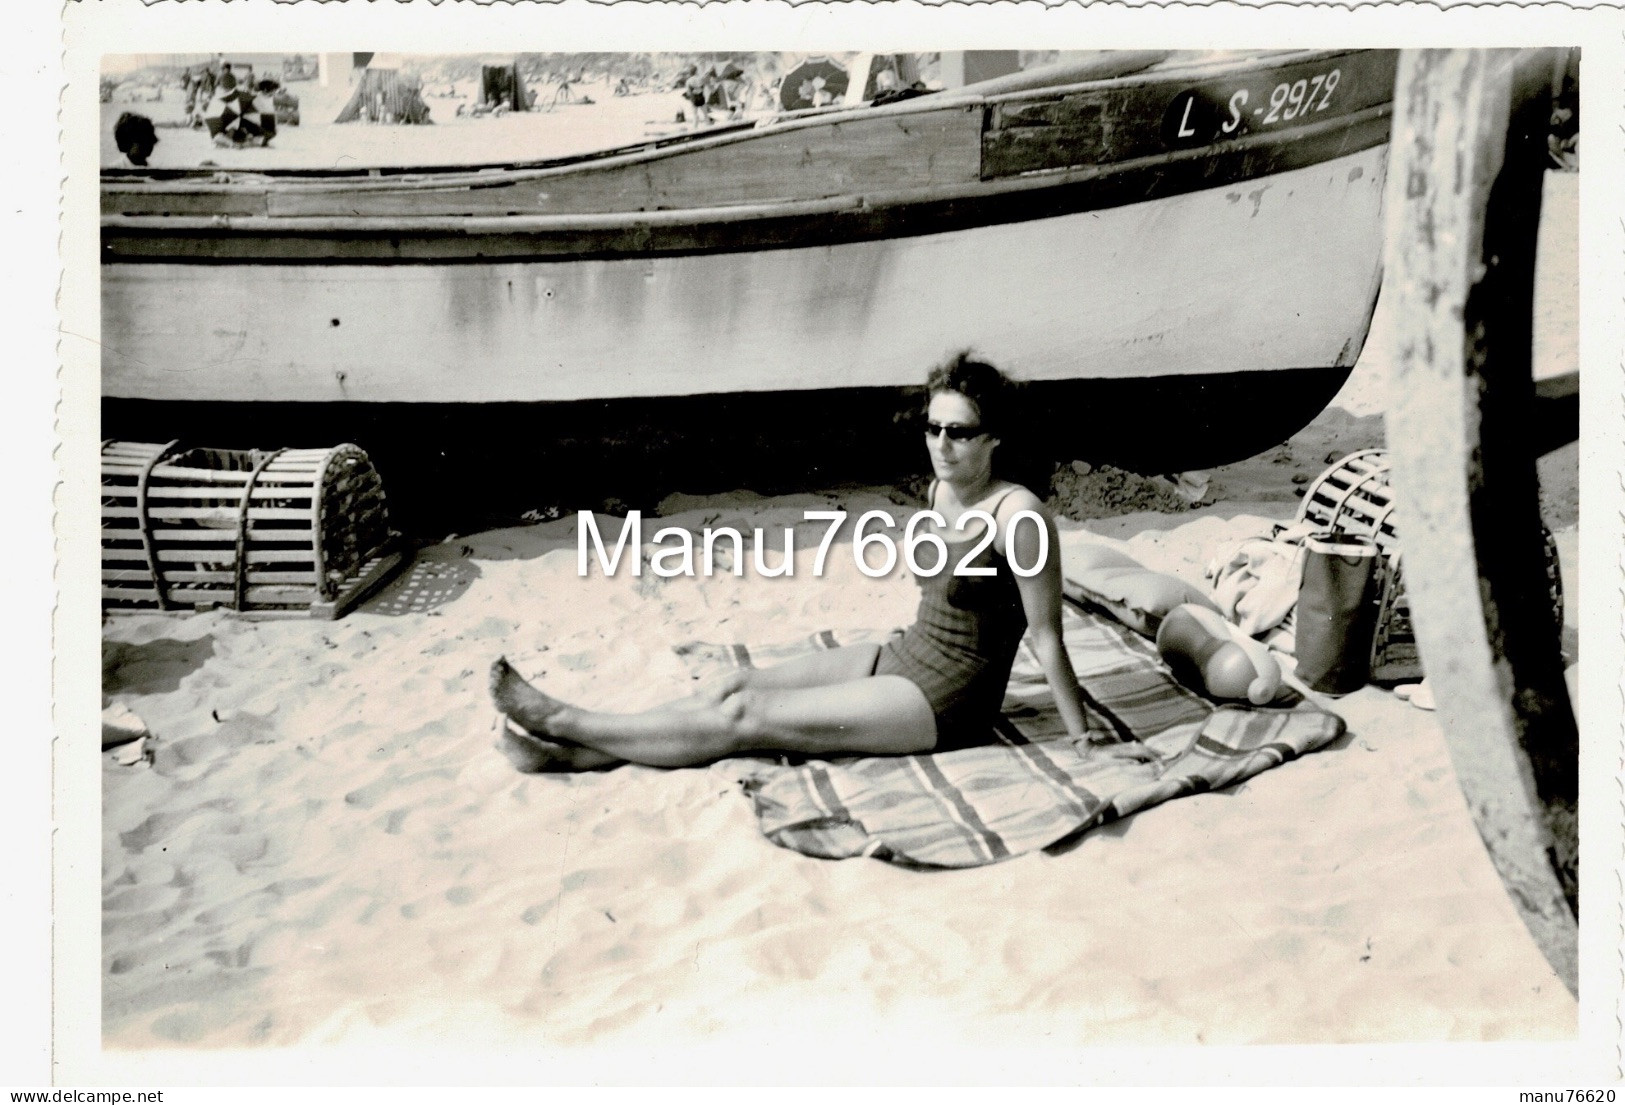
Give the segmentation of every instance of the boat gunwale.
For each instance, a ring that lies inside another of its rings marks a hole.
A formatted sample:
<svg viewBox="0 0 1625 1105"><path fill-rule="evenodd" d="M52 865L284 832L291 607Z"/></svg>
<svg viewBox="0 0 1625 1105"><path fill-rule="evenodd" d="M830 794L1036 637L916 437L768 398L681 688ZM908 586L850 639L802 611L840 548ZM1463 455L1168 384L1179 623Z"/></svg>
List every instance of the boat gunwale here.
<svg viewBox="0 0 1625 1105"><path fill-rule="evenodd" d="M240 170L248 179L233 182L199 181L190 176L161 180L123 175L103 176L101 188L104 195L225 195L285 191L311 195L327 192L362 193L381 191L399 192L496 188L604 169L617 169L669 158L690 151L708 150L850 121L947 112L1138 85L1167 83L1178 85L1217 74L1246 74L1310 60L1373 52L1366 49L1337 49L1290 51L1233 64L1216 62L1194 67L1197 77L1189 69L1147 70L1122 76L990 95L966 94L964 89L916 97L893 104L852 107L716 133L699 133L660 145L642 143L606 151L589 151L557 163L529 166L520 161L479 166L427 167L391 171L389 175L348 177L295 175L313 170ZM212 176L234 172L230 169L197 170ZM1310 124L1271 133L1302 133ZM1339 115L1337 121L1347 121L1353 115Z"/></svg>
<svg viewBox="0 0 1625 1105"><path fill-rule="evenodd" d="M102 230L164 234L168 232L204 232L271 237L347 231L365 235L432 234L476 235L609 230L745 222L774 218L831 214L851 210L880 210L928 203L1003 196L1085 183L1119 173L1129 173L1206 158L1217 148L1234 155L1292 140L1314 139L1341 130L1351 130L1392 114L1393 104L1385 103L1297 128L1256 133L1217 144L1174 150L1108 164L1065 167L955 185L937 185L881 192L850 193L816 199L654 210L525 215L346 215L342 216L208 215L104 215ZM1385 139L1335 155L1342 156L1387 143Z"/></svg>

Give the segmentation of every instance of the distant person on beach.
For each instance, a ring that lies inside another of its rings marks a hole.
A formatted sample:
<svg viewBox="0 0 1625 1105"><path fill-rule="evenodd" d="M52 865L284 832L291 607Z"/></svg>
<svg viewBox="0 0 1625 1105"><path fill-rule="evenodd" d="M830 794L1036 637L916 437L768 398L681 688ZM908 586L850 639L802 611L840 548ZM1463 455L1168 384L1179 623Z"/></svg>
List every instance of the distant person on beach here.
<svg viewBox="0 0 1625 1105"><path fill-rule="evenodd" d="M680 76L682 91L693 112L692 121L695 128L711 124L711 117L708 103L712 90L713 74L709 68L702 71L696 66L685 67L684 73Z"/></svg>
<svg viewBox="0 0 1625 1105"><path fill-rule="evenodd" d="M553 97L548 110L552 110L561 104L572 104L575 99L573 91L574 79L567 71L558 81Z"/></svg>
<svg viewBox="0 0 1625 1105"><path fill-rule="evenodd" d="M934 476L926 499L947 525L933 530L948 548L942 571L920 578L921 598L914 626L885 644L848 645L767 668L737 671L693 697L640 713L622 714L583 710L553 698L523 680L503 657L490 668L490 693L504 719L501 749L522 772L586 770L628 762L665 767L690 766L748 752L789 752L808 756L909 755L991 743L1016 651L1028 632L1068 733L1075 740L1119 742L1087 731L1079 686L1061 636L1062 575L1058 556L1040 557L1039 525L1046 530L1050 551L1060 547L1054 520L1035 492L1001 475L1000 454L1005 438L1018 439L1023 426L1013 410L1014 386L998 369L961 353L929 373L926 442ZM1145 747L1131 742L1113 751L1140 761L1151 757ZM1035 575L1017 575L1010 565L1040 563ZM993 518L992 542L985 521L966 516L975 510ZM990 574L966 574L967 565Z"/></svg>
<svg viewBox="0 0 1625 1105"><path fill-rule="evenodd" d="M743 115L745 103L745 74L743 69L732 60L715 64L711 70L708 104L722 109L730 120Z"/></svg>
<svg viewBox="0 0 1625 1105"><path fill-rule="evenodd" d="M214 97L218 83L218 74L212 63L194 73L188 72L191 82L186 103L186 113L189 126L196 128L203 127L206 111Z"/></svg>
<svg viewBox="0 0 1625 1105"><path fill-rule="evenodd" d="M145 167L159 140L151 119L141 114L125 112L118 117L114 127L114 139L126 165L133 167Z"/></svg>

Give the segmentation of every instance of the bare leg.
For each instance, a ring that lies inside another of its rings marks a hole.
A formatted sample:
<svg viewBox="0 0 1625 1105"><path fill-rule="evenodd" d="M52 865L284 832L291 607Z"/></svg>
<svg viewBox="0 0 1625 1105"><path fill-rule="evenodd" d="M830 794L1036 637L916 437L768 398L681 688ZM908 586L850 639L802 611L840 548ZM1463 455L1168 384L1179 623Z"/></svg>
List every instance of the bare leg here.
<svg viewBox="0 0 1625 1105"><path fill-rule="evenodd" d="M598 769L626 762L620 757L578 744L535 735L549 732L549 718L565 705L527 685L503 659L492 667L491 692L510 724L503 724L496 746L521 773L549 773ZM878 645L859 645L820 651L769 668L735 670L695 695L669 704L665 708L674 711L712 710L748 686L792 688L829 685L867 676L873 671Z"/></svg>
<svg viewBox="0 0 1625 1105"><path fill-rule="evenodd" d="M525 732L504 717L496 746L520 773L554 773L593 770L614 766L626 762L618 758L583 746L558 743Z"/></svg>
<svg viewBox="0 0 1625 1105"><path fill-rule="evenodd" d="M503 659L492 666L491 691L498 708L531 733L581 745L633 762L669 767L699 764L746 751L789 751L815 755L866 754L907 754L928 751L935 746L935 719L917 686L897 676L865 677L834 684L792 689L742 688L714 705L666 707L635 714L605 714L573 708L525 683Z"/></svg>
<svg viewBox="0 0 1625 1105"><path fill-rule="evenodd" d="M718 707L724 700L748 687L787 689L832 685L871 675L880 646L869 644L841 647L813 653L767 668L734 670L694 695L668 704L661 708L678 712ZM549 726L548 718L566 705L536 689L520 678L503 657L493 665L490 675L491 694L503 713L532 735L559 736ZM521 771L543 769L520 767Z"/></svg>
<svg viewBox="0 0 1625 1105"><path fill-rule="evenodd" d="M541 736L559 736L551 727L555 715L570 708L564 703L537 690L521 678L504 657L500 657L492 665L489 675L489 689L494 702L503 714L529 733Z"/></svg>
<svg viewBox="0 0 1625 1105"><path fill-rule="evenodd" d="M875 644L861 644L815 652L768 667L741 672L743 686L764 689L790 689L832 685L869 676L873 673L880 646Z"/></svg>

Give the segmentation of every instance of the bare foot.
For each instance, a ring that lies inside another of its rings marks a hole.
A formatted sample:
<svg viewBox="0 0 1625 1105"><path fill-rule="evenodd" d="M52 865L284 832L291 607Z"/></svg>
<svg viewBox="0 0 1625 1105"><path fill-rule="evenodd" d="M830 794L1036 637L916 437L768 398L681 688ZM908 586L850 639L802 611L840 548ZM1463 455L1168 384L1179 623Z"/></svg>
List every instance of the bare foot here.
<svg viewBox="0 0 1625 1105"><path fill-rule="evenodd" d="M492 664L489 676L489 688L491 696L498 709L529 733L544 736L563 736L556 727L563 714L570 709L566 704L538 690L523 679L502 656Z"/></svg>
<svg viewBox="0 0 1625 1105"><path fill-rule="evenodd" d="M498 738L496 746L520 773L556 773L591 770L618 765L624 762L614 757L583 746L556 743L523 731L505 716L498 719Z"/></svg>

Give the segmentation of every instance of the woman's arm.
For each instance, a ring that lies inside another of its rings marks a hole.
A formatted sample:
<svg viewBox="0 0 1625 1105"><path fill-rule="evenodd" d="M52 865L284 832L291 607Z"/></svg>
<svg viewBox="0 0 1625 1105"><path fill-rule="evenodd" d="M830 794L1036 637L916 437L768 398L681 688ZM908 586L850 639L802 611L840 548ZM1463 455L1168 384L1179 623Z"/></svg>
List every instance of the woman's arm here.
<svg viewBox="0 0 1625 1105"><path fill-rule="evenodd" d="M1007 496L999 508L998 521L1002 547L1007 561L1029 566L1037 562L1042 551L1044 558L1042 569L1034 576L1015 576L1033 645L1069 735L1075 739L1087 735L1085 714L1076 676L1063 643L1061 625L1062 582L1058 532L1052 516L1032 492L1023 488ZM1047 540L1042 540L1037 526L1026 520L1012 527L1009 520L1022 511L1030 511L1041 520Z"/></svg>
<svg viewBox="0 0 1625 1105"><path fill-rule="evenodd" d="M1048 540L1042 569L1034 576L1016 577L1033 644L1070 738L1085 738L1096 744L1125 745L1121 750L1125 757L1139 761L1156 760L1155 754L1137 742L1124 744L1114 732L1089 732L1077 677L1064 646L1061 626L1062 576L1058 529L1051 514L1030 490L1022 489L1008 496L997 513L1005 558L1028 567L1038 561L1041 549L1038 529L1029 520L1011 528L1008 520L1021 511L1030 510L1041 520Z"/></svg>

